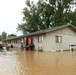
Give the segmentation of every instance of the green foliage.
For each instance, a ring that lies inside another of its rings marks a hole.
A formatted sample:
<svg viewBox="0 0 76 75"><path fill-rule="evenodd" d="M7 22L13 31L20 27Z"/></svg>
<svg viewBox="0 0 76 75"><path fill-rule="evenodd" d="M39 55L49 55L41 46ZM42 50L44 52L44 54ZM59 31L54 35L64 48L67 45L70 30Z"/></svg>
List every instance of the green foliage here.
<svg viewBox="0 0 76 75"><path fill-rule="evenodd" d="M18 24L18 26L17 30L21 30L23 33L24 34L29 32L33 32L38 30L38 25L37 27L38 23L38 20L39 16L37 10L37 9L33 2L32 3L30 6L27 4L26 5L28 6L23 9L23 15L24 15L23 19L24 23L20 24Z"/></svg>
<svg viewBox="0 0 76 75"><path fill-rule="evenodd" d="M7 33L6 32L2 32L2 36L1 34L2 40L6 39L7 35Z"/></svg>
<svg viewBox="0 0 76 75"><path fill-rule="evenodd" d="M26 5L30 6L30 0L26 0Z"/></svg>
<svg viewBox="0 0 76 75"><path fill-rule="evenodd" d="M15 34L11 34L7 36L9 37L13 36L16 37L16 35Z"/></svg>
<svg viewBox="0 0 76 75"><path fill-rule="evenodd" d="M36 3L32 2L29 1L31 0L27 0L26 2L26 6L23 10L23 12L22 12L24 16L23 17L23 23L19 24L18 25L17 31L18 30L19 30L23 32L23 34L37 31L50 28L53 27L62 25L68 23L66 22L70 22L71 19L72 21L72 23L75 24L76 20L75 16L76 12L71 12L72 10L71 9L71 5L73 5L76 3L74 1L76 0L40 0ZM72 16L74 19L74 20L71 18Z"/></svg>
<svg viewBox="0 0 76 75"><path fill-rule="evenodd" d="M2 32L2 34L0 36L0 41L4 40L5 38L6 40L7 34L6 32Z"/></svg>
<svg viewBox="0 0 76 75"><path fill-rule="evenodd" d="M74 12L71 12L67 14L66 15L65 21L66 23L69 22L73 25L76 26L76 15L75 17L76 13L76 9Z"/></svg>
<svg viewBox="0 0 76 75"><path fill-rule="evenodd" d="M54 8L53 12L54 12L52 16L53 16L52 21L52 25L53 27L58 26L65 24L66 13L67 14L69 12L71 12L71 3L73 3L73 0L49 0L51 6L52 5Z"/></svg>
<svg viewBox="0 0 76 75"><path fill-rule="evenodd" d="M2 41L2 36L0 34L0 41Z"/></svg>

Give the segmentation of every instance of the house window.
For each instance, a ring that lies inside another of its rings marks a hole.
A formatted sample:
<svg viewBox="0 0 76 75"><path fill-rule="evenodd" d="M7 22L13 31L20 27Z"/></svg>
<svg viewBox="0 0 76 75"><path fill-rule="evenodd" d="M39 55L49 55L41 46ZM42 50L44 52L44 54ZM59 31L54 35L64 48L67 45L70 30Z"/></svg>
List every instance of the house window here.
<svg viewBox="0 0 76 75"><path fill-rule="evenodd" d="M55 37L56 43L62 43L62 36L57 36Z"/></svg>
<svg viewBox="0 0 76 75"><path fill-rule="evenodd" d="M38 39L38 43L42 43L43 41L43 36L39 36Z"/></svg>
<svg viewBox="0 0 76 75"><path fill-rule="evenodd" d="M11 40L10 43L11 45Z"/></svg>
<svg viewBox="0 0 76 75"><path fill-rule="evenodd" d="M14 39L14 43L15 45L15 41Z"/></svg>
<svg viewBox="0 0 76 75"><path fill-rule="evenodd" d="M17 40L15 40L16 45L17 44Z"/></svg>

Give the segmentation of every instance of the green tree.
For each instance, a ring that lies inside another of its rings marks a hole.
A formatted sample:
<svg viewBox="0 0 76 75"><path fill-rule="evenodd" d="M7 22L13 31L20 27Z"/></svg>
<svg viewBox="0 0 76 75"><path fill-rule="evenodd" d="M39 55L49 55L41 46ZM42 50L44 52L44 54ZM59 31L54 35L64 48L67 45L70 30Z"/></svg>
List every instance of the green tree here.
<svg viewBox="0 0 76 75"><path fill-rule="evenodd" d="M0 34L0 41L2 41L2 36Z"/></svg>
<svg viewBox="0 0 76 75"><path fill-rule="evenodd" d="M2 36L1 34L2 38L2 40L6 39L7 35L7 33L6 32L2 32Z"/></svg>
<svg viewBox="0 0 76 75"><path fill-rule="evenodd" d="M49 0L50 6L51 4L54 8L53 13L54 11L52 19L52 23L53 27L62 25L66 23L66 15L71 12L72 12L71 6L73 5L74 7L75 3L75 0Z"/></svg>
<svg viewBox="0 0 76 75"><path fill-rule="evenodd" d="M59 26L64 24L68 21L66 21L67 14L71 12L71 5L74 5L75 1L76 0L40 0L36 3L32 2L29 1L31 0L27 0L26 3L27 6L23 9L23 12L22 12L24 16L23 17L23 23L19 24L18 25L17 31L18 30L19 30L23 32L23 34L37 31L40 30L47 29L51 27Z"/></svg>
<svg viewBox="0 0 76 75"><path fill-rule="evenodd" d="M23 12L24 17L23 18L23 23L22 24L18 24L18 26L17 30L21 30L23 33L24 34L29 32L33 32L38 30L38 25L37 27L38 23L38 20L39 16L37 10L37 8L33 2L32 3L30 6L30 1L28 0L26 2L27 7L24 8L22 14Z"/></svg>
<svg viewBox="0 0 76 75"><path fill-rule="evenodd" d="M65 21L66 23L69 22L73 25L76 26L76 15L75 17L76 13L76 9L74 12L71 12L66 15Z"/></svg>

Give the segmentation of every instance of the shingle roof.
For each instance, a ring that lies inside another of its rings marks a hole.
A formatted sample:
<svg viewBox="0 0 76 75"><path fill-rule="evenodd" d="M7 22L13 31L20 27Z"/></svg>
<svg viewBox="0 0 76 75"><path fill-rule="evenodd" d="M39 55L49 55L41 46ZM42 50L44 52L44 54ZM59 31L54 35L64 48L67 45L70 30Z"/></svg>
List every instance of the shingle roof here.
<svg viewBox="0 0 76 75"><path fill-rule="evenodd" d="M73 29L75 31L76 31L76 27L75 27L71 24L68 23L68 24L56 27L49 29L42 30L35 32L30 33L20 36L16 37L9 39L11 38L4 40L4 41L17 39L26 37L30 36L39 35L37 34L42 34L54 31L62 28L69 27Z"/></svg>
<svg viewBox="0 0 76 75"><path fill-rule="evenodd" d="M60 26L55 27L50 29L41 30L36 32L25 34L25 36L31 36L41 34L54 31L62 28L69 27L76 31L76 27L75 27L71 24L68 23L68 24Z"/></svg>

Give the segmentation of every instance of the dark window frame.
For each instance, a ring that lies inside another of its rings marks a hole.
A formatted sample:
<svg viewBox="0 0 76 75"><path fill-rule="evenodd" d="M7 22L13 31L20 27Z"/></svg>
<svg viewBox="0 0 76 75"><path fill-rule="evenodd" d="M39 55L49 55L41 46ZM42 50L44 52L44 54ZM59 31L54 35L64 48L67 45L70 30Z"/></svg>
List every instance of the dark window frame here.
<svg viewBox="0 0 76 75"><path fill-rule="evenodd" d="M62 43L62 36L55 36L55 42L58 43Z"/></svg>
<svg viewBox="0 0 76 75"><path fill-rule="evenodd" d="M38 43L43 43L43 36L38 36Z"/></svg>

